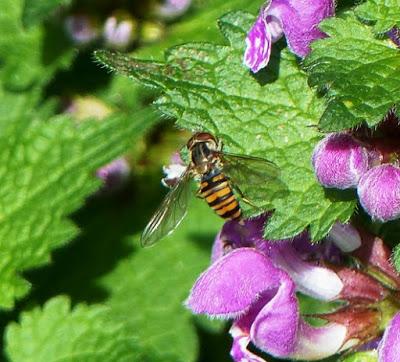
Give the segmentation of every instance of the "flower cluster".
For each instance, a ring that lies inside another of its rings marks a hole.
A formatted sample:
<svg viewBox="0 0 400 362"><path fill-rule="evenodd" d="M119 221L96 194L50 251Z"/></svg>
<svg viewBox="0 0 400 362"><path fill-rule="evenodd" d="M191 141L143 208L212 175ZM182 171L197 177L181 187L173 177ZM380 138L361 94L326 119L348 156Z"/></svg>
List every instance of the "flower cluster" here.
<svg viewBox="0 0 400 362"><path fill-rule="evenodd" d="M360 234L350 225L338 225L330 237L332 241L339 240L339 244L348 236L350 250L360 245L361 237L366 247L354 251L354 256L365 269L351 269L342 265L327 264L338 260L339 249L327 243L323 245L311 245L307 233L303 233L292 240L268 241L262 237L264 223L268 220L268 214L248 221L243 225L235 221L228 221L217 236L212 253L212 264L197 280L187 301L187 306L194 312L214 317L234 320L230 332L233 338L231 356L235 362L263 362L262 358L249 351L248 346L250 342L259 349L278 358L317 360L330 356L347 349L358 347L380 336L382 321L392 319L379 345L379 354L382 362L394 362L393 355L400 352L390 346L400 333L400 314L396 314L399 307L398 291L400 287L400 279L387 259L388 250L380 239ZM328 322L322 326L316 327L307 322L307 316L301 313L296 291L324 302L336 300L347 301L344 306L330 313L312 315ZM384 284L364 271L373 268L376 275L384 275L384 280L390 280L390 286ZM323 266L322 261L331 267Z"/></svg>
<svg viewBox="0 0 400 362"><path fill-rule="evenodd" d="M341 189L356 188L361 205L373 219L384 221L396 219L400 217L400 170L397 157L399 149L396 139L399 133L399 123L395 113L392 109L375 132L366 136L360 130L354 134L346 133L329 134L317 144L312 158L312 162L317 179L324 187Z"/></svg>

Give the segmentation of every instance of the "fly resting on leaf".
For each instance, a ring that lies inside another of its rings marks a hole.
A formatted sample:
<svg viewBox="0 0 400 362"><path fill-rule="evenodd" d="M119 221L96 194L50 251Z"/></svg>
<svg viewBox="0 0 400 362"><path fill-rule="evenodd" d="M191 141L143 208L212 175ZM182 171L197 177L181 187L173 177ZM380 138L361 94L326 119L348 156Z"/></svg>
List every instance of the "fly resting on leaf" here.
<svg viewBox="0 0 400 362"><path fill-rule="evenodd" d="M256 157L232 154L222 151L222 144L214 135L207 133L195 133L186 144L189 154L190 162L183 173L164 199L142 233L141 240L142 247L152 245L175 230L186 214L188 201L190 194L190 180L193 178L200 182L200 187L197 195L205 199L209 206L220 216L225 219L242 220L242 211L236 194L240 195L240 200L256 207L250 198L251 190L256 190L263 184L267 183L271 190L280 192L287 188L279 178L280 171L278 167L270 161ZM241 189L245 184L248 191Z"/></svg>

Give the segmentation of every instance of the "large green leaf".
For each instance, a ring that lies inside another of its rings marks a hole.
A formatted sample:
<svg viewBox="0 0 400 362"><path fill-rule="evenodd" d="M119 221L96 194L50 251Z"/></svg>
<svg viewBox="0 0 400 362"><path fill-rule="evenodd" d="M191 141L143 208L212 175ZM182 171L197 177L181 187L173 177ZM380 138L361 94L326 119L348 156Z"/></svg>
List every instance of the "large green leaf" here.
<svg viewBox="0 0 400 362"><path fill-rule="evenodd" d="M211 132L223 140L226 150L236 153L259 156L273 161L282 169L282 178L290 191L285 197L272 199L267 184L258 185L260 195L266 200L266 204L276 210L267 228L267 236L276 239L294 236L310 225L313 239L321 239L336 220L346 221L353 211L354 201L339 200L335 193L326 193L316 181L310 163L312 151L320 136L315 128L322 113L322 102L312 90L308 88L306 75L300 70L294 56L275 47L272 58L267 70L253 76L242 64L244 37L254 18L245 12L227 14L220 22L221 30L230 42L230 47L206 43L187 44L170 49L167 53L165 62L144 61L130 58L124 55L101 51L96 53L97 58L105 65L164 93L156 104L164 113L176 117L178 126L192 130L203 130Z"/></svg>
<svg viewBox="0 0 400 362"><path fill-rule="evenodd" d="M12 120L4 126L0 135L0 146L3 151L0 155L0 173L2 181L0 192L0 240L1 250L0 273L0 307L12 308L15 299L24 296L29 289L29 283L19 275L22 271L49 262L51 250L63 244L76 235L78 229L65 217L80 206L86 197L100 186L100 182L94 177L95 170L124 152L135 138L140 136L151 125L155 118L154 114L138 113L135 122L125 116L112 116L100 122L94 120L76 124L71 118L60 116L44 121L40 119L31 120L29 113L24 117L16 120Z"/></svg>

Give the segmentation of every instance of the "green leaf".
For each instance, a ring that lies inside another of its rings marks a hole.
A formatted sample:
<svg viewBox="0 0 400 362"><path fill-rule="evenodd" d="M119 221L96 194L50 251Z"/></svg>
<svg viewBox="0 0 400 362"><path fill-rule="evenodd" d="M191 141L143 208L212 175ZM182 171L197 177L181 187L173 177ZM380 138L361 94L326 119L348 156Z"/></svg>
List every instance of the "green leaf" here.
<svg viewBox="0 0 400 362"><path fill-rule="evenodd" d="M313 239L321 239L336 220L346 221L353 212L354 204L350 197L326 192L316 181L310 162L313 149L320 136L315 128L322 112L322 102L312 90L308 88L306 75L300 70L294 56L275 47L268 69L254 76L242 65L244 38L254 19L252 15L240 12L226 14L220 21L221 30L231 43L231 47L206 43L187 44L170 49L167 53L165 62L158 62L133 59L123 55L101 51L96 53L97 59L111 69L122 73L164 93L163 97L158 100L157 105L164 113L176 117L178 126L191 130L209 131L222 139L227 151L270 159L280 167L283 180L290 191L285 197L272 199L268 191L268 185L258 185L261 197L272 204L276 211L266 229L268 238L279 239L294 236L310 225Z"/></svg>
<svg viewBox="0 0 400 362"><path fill-rule="evenodd" d="M131 334L137 336L143 350L149 351L149 356L156 356L164 361L166 355L172 356L174 362L196 362L198 347L196 331L190 314L183 305L195 280L206 267L209 262L209 247L222 223L220 219L213 213L203 200L194 199L193 204L190 208L186 218L173 234L152 248L138 249L128 258L120 263L113 272L107 275L100 284L105 287L110 296L107 303L114 318L122 321ZM139 245L139 234L133 240L135 245Z"/></svg>
<svg viewBox="0 0 400 362"><path fill-rule="evenodd" d="M0 155L0 172L2 183L0 194L0 243L1 247L0 276L0 307L11 308L16 298L24 296L30 288L28 282L19 275L23 271L49 262L51 250L62 245L77 234L77 228L65 217L82 205L86 197L100 186L100 181L93 176L97 168L109 162L127 150L130 144L146 130L154 121L154 115L145 113L137 115L135 122L125 116L112 116L100 122L92 120L77 124L66 116L55 117L47 121L37 119L31 120L28 111L23 118L11 120L2 129L0 136L0 146L3 151Z"/></svg>
<svg viewBox="0 0 400 362"><path fill-rule="evenodd" d="M18 323L13 322L6 329L6 351L10 361L16 362L41 361L53 362L58 361L119 361L134 361L138 353L136 340L127 333L122 324L111 319L109 315L109 309L104 306L95 306L77 305L71 310L69 298L61 296L50 300L42 308L36 308L28 312L23 312Z"/></svg>
<svg viewBox="0 0 400 362"><path fill-rule="evenodd" d="M346 357L342 359L340 359L340 362L377 362L378 360L377 352L378 351L374 350L372 351L358 352Z"/></svg>
<svg viewBox="0 0 400 362"><path fill-rule="evenodd" d="M24 4L23 15L23 21L24 25L28 27L39 23L51 15L54 10L61 6L67 6L71 4L71 0L26 0Z"/></svg>
<svg viewBox="0 0 400 362"><path fill-rule="evenodd" d="M191 10L179 21L169 25L167 35L162 41L146 46L140 47L133 53L134 57L156 59L163 59L164 51L169 47L179 44L196 41L203 41L212 40L218 38L218 27L215 25L218 18L228 11L236 9L242 9L255 12L260 6L260 0L249 0L244 3L242 0L202 0L194 3ZM132 94L137 93L142 97L148 96L140 84L134 84L128 79L121 77L113 77L110 85L104 93L103 97L120 107L128 109L136 109L139 97L132 97Z"/></svg>
<svg viewBox="0 0 400 362"><path fill-rule="evenodd" d="M393 263L397 271L400 272L400 244L397 244L394 249L393 253L392 258Z"/></svg>
<svg viewBox="0 0 400 362"><path fill-rule="evenodd" d="M62 26L58 24L38 25L32 27L28 29L24 29L22 25L23 0L3 0L1 5L0 20L0 32L2 35L0 38L0 80L2 80L4 87L14 90L26 90L32 87L45 85L52 77L57 69L65 68L71 64L74 54L72 48L68 46L69 43L65 36Z"/></svg>
<svg viewBox="0 0 400 362"><path fill-rule="evenodd" d="M390 41L383 41L375 38L371 28L362 24L350 16L344 19L332 18L324 21L320 26L323 31L328 34L328 38L314 42L312 46L313 50L310 56L306 58L305 65L310 75L310 84L322 87L327 87L327 105L320 122L321 129L325 131L336 131L353 127L365 122L371 127L377 125L393 105L400 104L400 51Z"/></svg>
<svg viewBox="0 0 400 362"><path fill-rule="evenodd" d="M395 26L400 27L400 0L369 0L364 3L360 5L355 9L356 15L364 20L376 23L374 24L374 30L378 33L383 33L389 30Z"/></svg>

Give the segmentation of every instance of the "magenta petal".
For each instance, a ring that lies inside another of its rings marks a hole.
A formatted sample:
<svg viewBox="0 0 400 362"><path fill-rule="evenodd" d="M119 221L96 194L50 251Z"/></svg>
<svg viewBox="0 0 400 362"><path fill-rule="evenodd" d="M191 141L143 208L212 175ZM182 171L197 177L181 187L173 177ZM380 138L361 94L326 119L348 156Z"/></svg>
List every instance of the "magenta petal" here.
<svg viewBox="0 0 400 362"><path fill-rule="evenodd" d="M311 296L317 299L324 300L331 300L338 297L343 288L343 284L337 274L331 270L324 267L315 265L309 262L306 262L301 259L295 249L289 242L288 242L278 244L275 248L271 249L271 259L274 261L275 265L286 271L296 284L298 291Z"/></svg>
<svg viewBox="0 0 400 362"><path fill-rule="evenodd" d="M343 325L334 323L330 323L322 327L313 327L301 320L298 329L298 335L297 344L294 352L290 357L297 359L312 360L317 360L329 357L341 351L346 340L347 332L347 328Z"/></svg>
<svg viewBox="0 0 400 362"><path fill-rule="evenodd" d="M246 38L246 48L244 56L244 64L248 67L255 73L266 66L269 61L271 49L271 35L267 27L266 21L261 14L257 19L253 26L250 30Z"/></svg>
<svg viewBox="0 0 400 362"><path fill-rule="evenodd" d="M240 248L231 252L218 260L207 269L199 278L196 282L186 303L191 310L196 313L204 313L212 316L230 318L239 316L248 310L251 305L258 297L263 292L269 289L278 287L280 282L282 272L274 266L264 255L253 249L249 248Z"/></svg>
<svg viewBox="0 0 400 362"><path fill-rule="evenodd" d="M234 362L266 362L265 360L257 356L249 351L247 347L250 342L250 338L248 334L242 332L241 328L231 327L230 334L232 335L233 339L232 347L230 353L231 356Z"/></svg>
<svg viewBox="0 0 400 362"><path fill-rule="evenodd" d="M325 18L334 15L334 1L330 0L272 0L264 15L268 23L273 20L279 19L281 23L289 48L297 55L304 58L310 51L310 43L315 40L325 37L325 34L318 29L319 23Z"/></svg>
<svg viewBox="0 0 400 362"><path fill-rule="evenodd" d="M392 362L399 361L400 351L400 311L394 317L385 331L384 335L378 348L379 362Z"/></svg>
<svg viewBox="0 0 400 362"><path fill-rule="evenodd" d="M299 313L294 284L287 275L286 278L283 278L279 289L275 296L260 310L251 327L250 335L252 340L256 346L276 356L288 356L292 354L296 345L297 335L297 328L299 321Z"/></svg>

